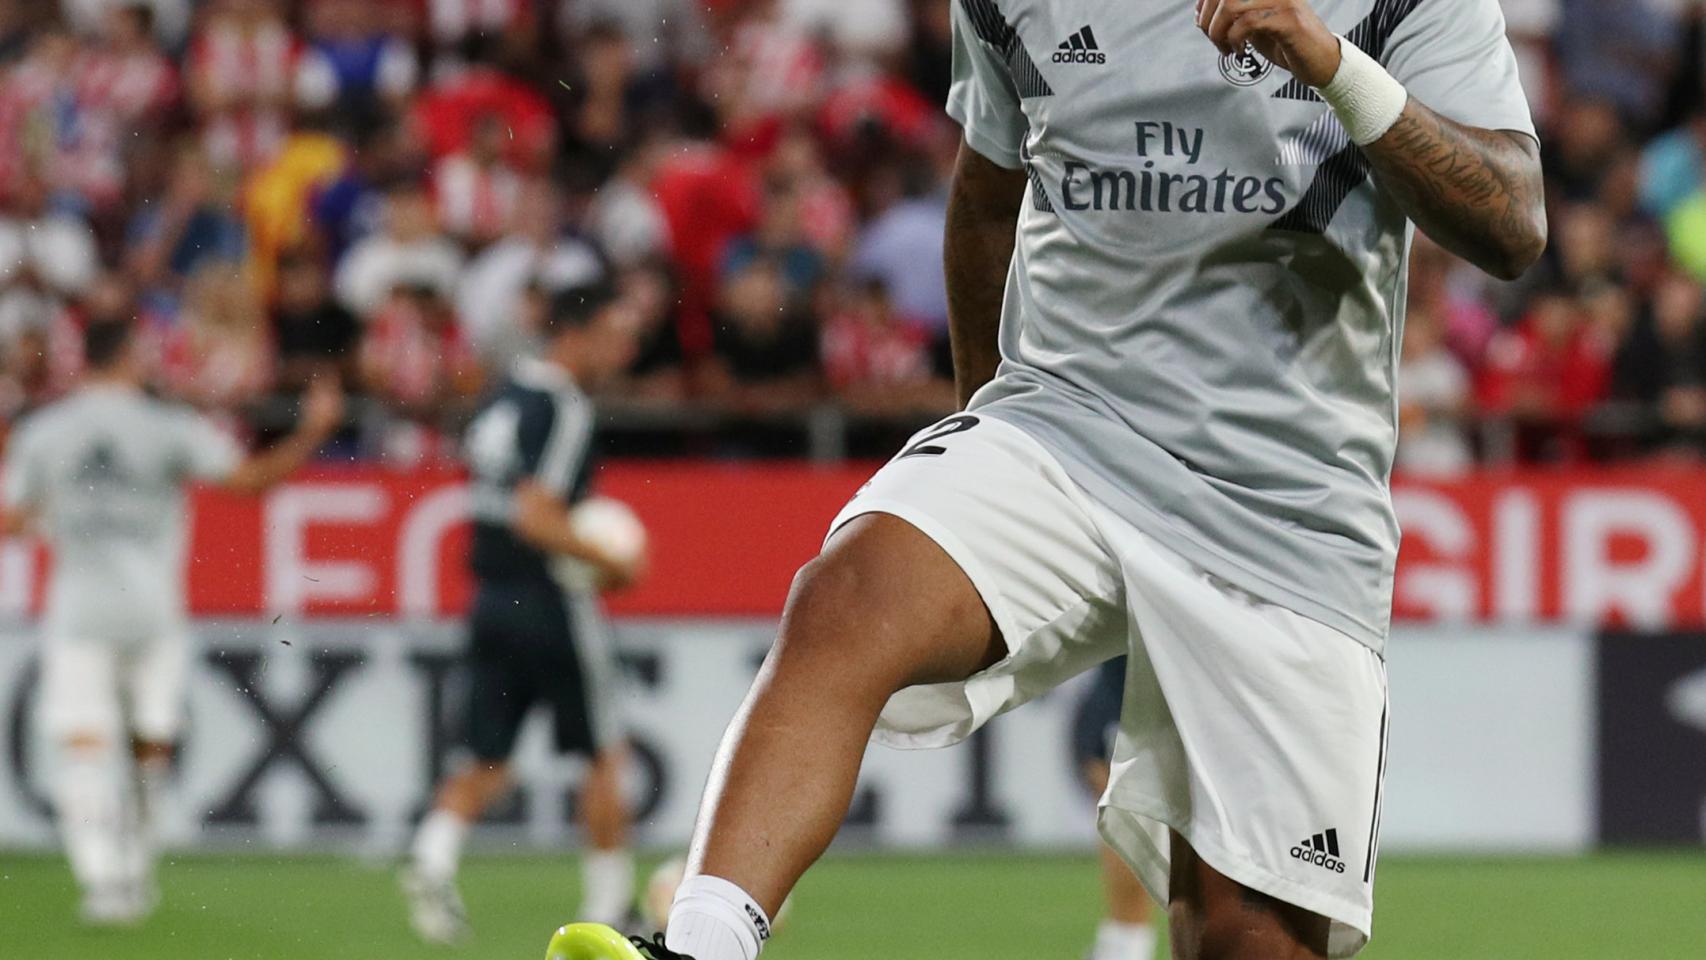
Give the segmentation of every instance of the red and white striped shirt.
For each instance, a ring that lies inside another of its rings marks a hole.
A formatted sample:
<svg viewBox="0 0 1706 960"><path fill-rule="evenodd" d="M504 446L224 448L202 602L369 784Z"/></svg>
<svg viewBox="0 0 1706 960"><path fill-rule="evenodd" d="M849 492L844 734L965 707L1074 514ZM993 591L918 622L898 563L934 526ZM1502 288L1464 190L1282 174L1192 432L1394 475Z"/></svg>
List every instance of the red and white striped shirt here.
<svg viewBox="0 0 1706 960"><path fill-rule="evenodd" d="M212 91L216 105L205 119L204 137L215 162L232 164L248 169L271 159L285 140L289 127L288 104L294 96L297 70L303 53L303 44L281 20L248 25L231 20L216 20L200 32L190 47L189 70L199 88Z"/></svg>

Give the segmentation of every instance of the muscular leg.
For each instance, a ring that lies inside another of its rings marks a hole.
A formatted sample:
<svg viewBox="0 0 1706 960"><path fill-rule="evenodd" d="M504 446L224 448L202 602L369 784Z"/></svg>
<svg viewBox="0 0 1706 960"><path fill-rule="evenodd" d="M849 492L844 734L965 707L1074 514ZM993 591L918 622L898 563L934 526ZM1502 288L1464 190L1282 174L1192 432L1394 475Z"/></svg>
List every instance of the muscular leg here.
<svg viewBox="0 0 1706 960"><path fill-rule="evenodd" d="M579 811L581 824L592 847L601 851L626 847L630 823L628 810L621 795L620 782L627 763L627 751L625 745L604 749L593 759L580 795Z"/></svg>
<svg viewBox="0 0 1706 960"><path fill-rule="evenodd" d="M737 884L773 916L802 874L827 848L848 810L866 745L881 710L892 694L909 685L965 679L1005 654L998 630L970 581L941 548L909 524L889 515L871 514L850 522L796 579L777 640L745 702L727 732L710 777L689 861L689 874L705 874Z"/></svg>
<svg viewBox="0 0 1706 960"><path fill-rule="evenodd" d="M1172 834L1170 929L1174 960L1325 960L1330 923L1326 918L1245 887L1220 874L1202 861L1180 835Z"/></svg>

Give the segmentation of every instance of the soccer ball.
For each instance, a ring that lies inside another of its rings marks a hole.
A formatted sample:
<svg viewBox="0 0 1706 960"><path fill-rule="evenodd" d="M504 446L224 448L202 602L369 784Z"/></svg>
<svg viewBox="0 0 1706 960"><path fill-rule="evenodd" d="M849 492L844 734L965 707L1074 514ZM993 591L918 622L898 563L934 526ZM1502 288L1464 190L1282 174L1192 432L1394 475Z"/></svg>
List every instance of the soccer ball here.
<svg viewBox="0 0 1706 960"><path fill-rule="evenodd" d="M685 877L686 864L684 858L676 857L668 860L658 866L649 877L640 904L643 917L653 928L660 931L666 928L669 914L676 892ZM772 935L780 931L791 915L793 899L790 895L771 922Z"/></svg>
<svg viewBox="0 0 1706 960"><path fill-rule="evenodd" d="M603 551L625 563L636 563L644 557L648 543L647 532L638 517L628 505L613 498L596 496L587 499L572 508L570 515L571 526L577 537L595 544ZM556 559L553 569L557 579L573 589L597 589L599 585L595 568L578 558L563 556Z"/></svg>

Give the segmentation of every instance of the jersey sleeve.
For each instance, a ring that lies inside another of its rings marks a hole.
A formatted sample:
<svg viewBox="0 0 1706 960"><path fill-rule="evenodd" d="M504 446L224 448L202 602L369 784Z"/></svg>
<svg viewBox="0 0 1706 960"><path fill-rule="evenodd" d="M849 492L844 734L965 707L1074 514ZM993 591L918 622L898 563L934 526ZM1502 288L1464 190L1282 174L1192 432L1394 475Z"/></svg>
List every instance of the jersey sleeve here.
<svg viewBox="0 0 1706 960"><path fill-rule="evenodd" d="M586 458L592 424L590 411L585 401L574 397L558 396L538 405L536 416L524 417L518 437L520 464L523 474L532 477L547 490L567 501L572 497L581 465Z"/></svg>
<svg viewBox="0 0 1706 960"><path fill-rule="evenodd" d="M182 417L180 433L180 461L185 474L197 480L219 482L229 477L241 464L243 456L237 443L230 435L210 421L198 415L186 414Z"/></svg>
<svg viewBox="0 0 1706 960"><path fill-rule="evenodd" d="M1016 85L1001 53L981 37L967 10L967 2L974 3L998 20L999 15L987 0L949 0L952 13L952 80L946 110L962 127L966 143L991 162L1008 169L1018 169L1022 166L1021 148L1028 129Z"/></svg>
<svg viewBox="0 0 1706 960"><path fill-rule="evenodd" d="M1528 102L1520 82L1516 56L1506 36L1505 20L1497 0L1421 0L1395 30L1385 52L1385 66L1419 102L1451 120L1482 129L1514 131L1536 136Z"/></svg>

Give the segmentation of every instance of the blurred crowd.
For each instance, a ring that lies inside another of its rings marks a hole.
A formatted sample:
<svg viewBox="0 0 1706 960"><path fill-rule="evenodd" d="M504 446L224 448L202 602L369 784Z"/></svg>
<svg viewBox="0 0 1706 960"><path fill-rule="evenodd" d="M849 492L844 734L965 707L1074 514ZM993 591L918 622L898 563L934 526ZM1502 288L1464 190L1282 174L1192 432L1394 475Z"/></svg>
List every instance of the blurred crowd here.
<svg viewBox="0 0 1706 960"><path fill-rule="evenodd" d="M616 285L646 331L636 362L606 400L618 422L715 424L711 451L802 453L802 441L752 428L833 411L845 419L915 426L953 406L940 253L946 193L958 133L940 110L950 78L947 0L0 0L0 424L54 397L76 379L81 325L105 317L140 317L166 392L219 415L256 441L288 428L298 393L312 377L338 375L358 402L337 454L407 466L447 456L468 409L520 350L553 291L601 278ZM1450 472L1481 461L1567 462L1706 455L1706 52L1700 4L1687 0L1502 0L1544 141L1553 241L1544 265L1516 284L1494 284L1419 238L1401 375L1404 470Z"/></svg>

